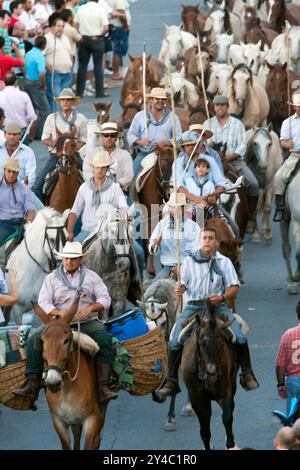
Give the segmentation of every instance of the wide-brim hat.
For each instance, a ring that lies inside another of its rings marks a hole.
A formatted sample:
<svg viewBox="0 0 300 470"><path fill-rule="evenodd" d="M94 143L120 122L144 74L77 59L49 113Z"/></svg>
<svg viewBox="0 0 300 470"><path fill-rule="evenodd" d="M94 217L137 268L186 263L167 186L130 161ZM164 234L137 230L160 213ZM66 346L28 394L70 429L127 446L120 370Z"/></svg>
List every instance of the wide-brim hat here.
<svg viewBox="0 0 300 470"><path fill-rule="evenodd" d="M81 243L76 241L73 242L67 241L61 253L54 250L55 253L59 256L63 258L78 258L83 256L82 247Z"/></svg>
<svg viewBox="0 0 300 470"><path fill-rule="evenodd" d="M80 102L80 97L75 95L74 91L70 88L66 88L62 90L58 97L53 100L56 102L58 102L63 99L67 99L74 100L74 104L75 106L79 104Z"/></svg>
<svg viewBox="0 0 300 470"><path fill-rule="evenodd" d="M198 142L199 138L199 134L197 132L193 131L187 131L182 134L182 135L179 142L180 146L190 145L194 145Z"/></svg>
<svg viewBox="0 0 300 470"><path fill-rule="evenodd" d="M20 165L18 160L14 158L8 158L3 164L3 169L7 169L15 172L19 172L20 170Z"/></svg>
<svg viewBox="0 0 300 470"><path fill-rule="evenodd" d="M107 122L102 124L100 130L95 131L95 134L102 135L102 134L106 134L117 133L117 137L119 138L124 136L124 133L118 129L118 124L114 122Z"/></svg>
<svg viewBox="0 0 300 470"><path fill-rule="evenodd" d="M165 89L160 87L154 87L153 89L152 87L151 93L147 94L147 97L149 98L166 99L166 101L169 97L169 95L167 94Z"/></svg>
<svg viewBox="0 0 300 470"><path fill-rule="evenodd" d="M90 163L91 166L96 167L107 167L112 165L114 163L113 162L108 152L98 152L96 153L95 153L91 162Z"/></svg>
<svg viewBox="0 0 300 470"><path fill-rule="evenodd" d="M202 140L206 140L210 138L214 135L213 132L207 129L201 124L193 124L189 126L189 131L193 132L197 132L200 134L202 134ZM203 131L203 135L202 133Z"/></svg>
<svg viewBox="0 0 300 470"><path fill-rule="evenodd" d="M288 102L288 104L295 106L300 106L300 94L295 94L294 96L293 94L292 101L293 102Z"/></svg>
<svg viewBox="0 0 300 470"><path fill-rule="evenodd" d="M176 207L180 206L184 206L191 205L186 201L186 197L185 194L180 192L178 193L173 192L173 193L170 194L170 197L166 204L169 206L176 206Z"/></svg>

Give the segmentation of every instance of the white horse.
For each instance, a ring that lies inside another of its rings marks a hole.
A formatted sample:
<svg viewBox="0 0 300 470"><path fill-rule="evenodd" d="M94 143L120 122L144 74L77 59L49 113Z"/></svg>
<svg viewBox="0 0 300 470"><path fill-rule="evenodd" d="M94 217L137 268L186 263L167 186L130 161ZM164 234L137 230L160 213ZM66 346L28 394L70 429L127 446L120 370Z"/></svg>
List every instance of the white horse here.
<svg viewBox="0 0 300 470"><path fill-rule="evenodd" d="M183 66L180 72L173 72L171 75L171 79L173 91L176 98L176 104L179 106L184 106L186 103L192 106L196 106L199 100L198 92L196 86L191 82L185 78L185 70ZM170 85L169 80L169 75L165 75L159 84L167 88L168 89Z"/></svg>
<svg viewBox="0 0 300 470"><path fill-rule="evenodd" d="M234 43L238 44L242 41L244 37L243 28L243 24L240 18L235 14L230 12L224 11L225 6L223 1L223 4L219 6L215 7L206 20L204 28L204 31L209 31L212 27L213 34L215 39L219 34L224 33L232 32L234 39Z"/></svg>
<svg viewBox="0 0 300 470"><path fill-rule="evenodd" d="M180 26L171 25L173 26L164 25L165 27L165 36L163 40L159 55L159 59L167 66L170 64L175 66L177 59L184 56L185 52L190 48L197 45L197 39L191 33L180 30Z"/></svg>
<svg viewBox="0 0 300 470"><path fill-rule="evenodd" d="M285 63L289 63L291 69L300 74L300 59L299 61L300 53L300 26L289 26L288 31L289 51L287 45L287 37L286 32L280 34L273 40L272 45L272 52L276 59L276 61L282 65Z"/></svg>
<svg viewBox="0 0 300 470"><path fill-rule="evenodd" d="M234 67L244 62L251 70L254 75L258 74L259 67L261 63L261 39L256 45L251 43L247 44L242 43L238 44L232 44L229 48L228 59L228 63Z"/></svg>
<svg viewBox="0 0 300 470"><path fill-rule="evenodd" d="M230 46L233 44L233 34L230 35L225 33L221 33L215 38L216 58L216 62L221 63L227 63L229 51Z"/></svg>
<svg viewBox="0 0 300 470"><path fill-rule="evenodd" d="M224 63L221 64L217 63L211 63L211 71L209 84L206 90L213 95L219 94L223 95L228 86L231 74L233 69L232 66Z"/></svg>
<svg viewBox="0 0 300 470"><path fill-rule="evenodd" d="M272 232L270 222L270 214L272 205L273 191L273 182L275 174L282 164L282 151L278 135L272 130L272 126L270 123L267 128L261 127L248 130L246 134L247 146L247 164L256 176L259 183L260 191L260 195L258 205L258 213L262 211L262 229L265 241L268 245L272 243ZM257 227L252 238L253 241L259 241L260 237Z"/></svg>
<svg viewBox="0 0 300 470"><path fill-rule="evenodd" d="M67 216L60 214L53 209L48 207L37 212L35 219L29 224L25 224L25 232L23 241L18 245L11 255L7 263L6 268L16 270L18 276L16 280L20 294L20 299L17 305L13 306L13 313L17 324L22 324L22 315L24 312L32 309L31 300L37 300L41 287L46 276L56 265L58 258L54 250L61 251L65 243L67 234L64 224Z"/></svg>

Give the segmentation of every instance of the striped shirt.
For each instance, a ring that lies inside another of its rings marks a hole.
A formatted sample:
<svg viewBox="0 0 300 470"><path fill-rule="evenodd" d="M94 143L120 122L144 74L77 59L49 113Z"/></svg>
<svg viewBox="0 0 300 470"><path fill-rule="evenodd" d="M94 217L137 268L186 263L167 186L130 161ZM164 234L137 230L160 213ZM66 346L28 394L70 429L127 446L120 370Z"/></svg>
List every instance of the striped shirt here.
<svg viewBox="0 0 300 470"><path fill-rule="evenodd" d="M69 288L55 275L55 270L45 278L45 279L39 294L38 302L42 309L48 314L55 309L63 310L65 309L69 309L75 298L75 291ZM84 295L80 297L78 308L78 312L82 309L94 303L100 303L106 310L110 307L111 299L108 293L107 288L101 278L93 271L87 268L82 287L88 290L91 295L91 297ZM72 276L65 272L70 283L75 287L79 287L80 277L78 270L73 276ZM88 318L83 320L83 322L96 319L98 318L98 312L92 312ZM73 321L76 322L76 314Z"/></svg>
<svg viewBox="0 0 300 470"><path fill-rule="evenodd" d="M160 260L163 266L175 266L177 263L177 243L175 227L170 227L170 216L165 216L156 226L151 236L149 244L149 252L154 255L152 247L156 238L160 235L162 235L162 239L157 251L156 254L160 254ZM180 251L180 257L181 261L191 252L193 252L199 249L199 244L201 231L199 225L186 217L183 224L181 223L179 227Z"/></svg>
<svg viewBox="0 0 300 470"><path fill-rule="evenodd" d="M3 165L6 160L12 156L19 161L20 167L20 171L18 175L18 180L23 182L26 176L28 177L28 185L31 189L35 181L36 177L36 158L34 153L32 149L24 144L20 144L19 148L15 154L9 155L6 148L6 141L0 147L0 179L3 175Z"/></svg>
<svg viewBox="0 0 300 470"><path fill-rule="evenodd" d="M286 331L282 336L280 342L278 353L276 359L276 365L284 370L286 376L300 376L300 323L297 327L291 328Z"/></svg>
<svg viewBox="0 0 300 470"><path fill-rule="evenodd" d="M235 117L229 116L228 120L224 126L220 126L219 122L216 116L214 116L204 122L203 126L214 133L213 137L206 142L211 142L218 143L222 142L223 144L227 143L227 154L231 154L236 153L240 155L241 159L244 159L246 152L246 131L243 122Z"/></svg>
<svg viewBox="0 0 300 470"><path fill-rule="evenodd" d="M287 140L292 139L293 141L294 147L289 151L300 151L300 118L295 112L295 114L288 118L284 120L282 124L280 136L280 140Z"/></svg>
<svg viewBox="0 0 300 470"><path fill-rule="evenodd" d="M220 276L210 269L210 262L200 263L196 262L189 256L184 259L181 266L181 282L185 287L187 291L187 301L199 300L203 300L212 295L221 295L232 286L236 285L240 287L240 283L233 265L229 258L225 257L217 251L215 255L219 268L222 272L224 276Z"/></svg>

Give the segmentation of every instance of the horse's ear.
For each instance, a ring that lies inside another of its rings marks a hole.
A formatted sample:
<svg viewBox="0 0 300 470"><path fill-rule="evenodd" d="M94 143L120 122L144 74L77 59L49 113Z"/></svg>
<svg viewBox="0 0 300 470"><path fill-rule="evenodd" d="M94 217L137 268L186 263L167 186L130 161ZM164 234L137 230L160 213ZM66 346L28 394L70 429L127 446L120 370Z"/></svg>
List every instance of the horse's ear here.
<svg viewBox="0 0 300 470"><path fill-rule="evenodd" d="M36 301L31 301L32 306L35 313L40 319L44 324L48 324L51 321L49 317L39 305Z"/></svg>
<svg viewBox="0 0 300 470"><path fill-rule="evenodd" d="M282 65L282 69L285 70L286 70L287 66L287 62L286 62Z"/></svg>
<svg viewBox="0 0 300 470"><path fill-rule="evenodd" d="M256 45L259 50L261 49L261 38L257 43Z"/></svg>
<svg viewBox="0 0 300 470"><path fill-rule="evenodd" d="M168 29L169 26L165 23L163 25L165 29Z"/></svg>
<svg viewBox="0 0 300 470"><path fill-rule="evenodd" d="M74 300L74 301L71 306L62 319L62 322L66 324L70 324L72 320L78 309L78 306L80 297L81 296L77 295Z"/></svg>
<svg viewBox="0 0 300 470"><path fill-rule="evenodd" d="M128 56L131 62L134 62L135 58L135 57L130 54L128 54Z"/></svg>
<svg viewBox="0 0 300 470"><path fill-rule="evenodd" d="M108 101L105 105L105 109L108 111L110 111L112 107L112 103L113 105L112 101Z"/></svg>
<svg viewBox="0 0 300 470"><path fill-rule="evenodd" d="M268 132L274 131L273 130L273 126L272 122L270 122L267 127Z"/></svg>
<svg viewBox="0 0 300 470"><path fill-rule="evenodd" d="M273 69L273 65L272 65L266 60L265 59L265 63L269 69L270 70L272 70Z"/></svg>

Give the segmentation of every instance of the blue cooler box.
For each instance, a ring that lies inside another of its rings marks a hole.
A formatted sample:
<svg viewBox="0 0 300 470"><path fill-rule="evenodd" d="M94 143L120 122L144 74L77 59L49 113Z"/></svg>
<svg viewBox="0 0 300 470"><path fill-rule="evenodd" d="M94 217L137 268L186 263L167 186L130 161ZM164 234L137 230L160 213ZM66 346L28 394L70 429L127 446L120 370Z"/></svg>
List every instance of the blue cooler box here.
<svg viewBox="0 0 300 470"><path fill-rule="evenodd" d="M144 335L144 334L148 333L148 328L142 311L137 308L135 308L128 311L121 315L115 317L105 322L105 326L108 332L115 336L121 341Z"/></svg>

